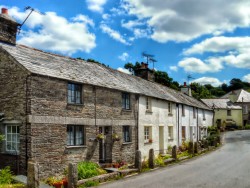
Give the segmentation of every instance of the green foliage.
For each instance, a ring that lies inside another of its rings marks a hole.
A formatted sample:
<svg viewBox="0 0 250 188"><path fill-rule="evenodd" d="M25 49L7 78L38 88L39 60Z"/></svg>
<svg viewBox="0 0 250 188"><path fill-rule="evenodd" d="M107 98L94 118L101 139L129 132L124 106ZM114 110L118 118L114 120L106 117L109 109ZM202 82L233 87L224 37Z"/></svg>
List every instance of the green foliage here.
<svg viewBox="0 0 250 188"><path fill-rule="evenodd" d="M0 134L0 142L2 142L5 138L5 136Z"/></svg>
<svg viewBox="0 0 250 188"><path fill-rule="evenodd" d="M245 127L245 129L250 129L250 125L248 123Z"/></svg>
<svg viewBox="0 0 250 188"><path fill-rule="evenodd" d="M99 182L95 181L88 181L84 183L85 188L86 187L90 187L97 186L99 185Z"/></svg>
<svg viewBox="0 0 250 188"><path fill-rule="evenodd" d="M188 145L189 145L188 141L183 141L181 145L180 147L179 145L179 150L182 152L186 151L188 149Z"/></svg>
<svg viewBox="0 0 250 188"><path fill-rule="evenodd" d="M164 166L165 164L164 165L164 160L162 156L161 158L160 154L156 159L155 157L155 161L154 161L156 165L160 166Z"/></svg>
<svg viewBox="0 0 250 188"><path fill-rule="evenodd" d="M181 152L181 153L177 155L177 158L180 158L185 156L189 156L190 154L189 155L188 151L183 151L185 152Z"/></svg>
<svg viewBox="0 0 250 188"><path fill-rule="evenodd" d="M5 168L0 170L0 185L3 184L11 184L13 181L12 177L13 175L11 171L9 166L5 167Z"/></svg>
<svg viewBox="0 0 250 188"><path fill-rule="evenodd" d="M22 184L18 183L20 184L3 184L1 185L0 183L0 188L26 188L26 185Z"/></svg>
<svg viewBox="0 0 250 188"><path fill-rule="evenodd" d="M95 176L96 176L107 173L107 172L99 167L98 164L91 162L83 161L85 162L80 162L78 165L78 178L80 179L84 179L89 178Z"/></svg>

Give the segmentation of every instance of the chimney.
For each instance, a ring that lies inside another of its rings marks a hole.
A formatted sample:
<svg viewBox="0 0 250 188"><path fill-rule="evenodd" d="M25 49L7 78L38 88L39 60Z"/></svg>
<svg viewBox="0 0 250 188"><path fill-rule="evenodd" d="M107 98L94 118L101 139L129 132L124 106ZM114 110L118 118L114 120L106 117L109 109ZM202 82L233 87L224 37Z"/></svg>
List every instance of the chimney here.
<svg viewBox="0 0 250 188"><path fill-rule="evenodd" d="M190 86L187 86L185 81L184 84L181 89L181 92L189 96L192 96L192 94Z"/></svg>
<svg viewBox="0 0 250 188"><path fill-rule="evenodd" d="M144 79L148 80L153 81L155 80L154 71L148 68L148 64L143 62L141 62L141 64L140 68L136 69L135 71L135 75Z"/></svg>
<svg viewBox="0 0 250 188"><path fill-rule="evenodd" d="M0 42L6 43L14 45L16 44L16 36L18 27L20 24L16 22L13 18L9 16L8 11L8 9L4 8L1 9L0 20Z"/></svg>

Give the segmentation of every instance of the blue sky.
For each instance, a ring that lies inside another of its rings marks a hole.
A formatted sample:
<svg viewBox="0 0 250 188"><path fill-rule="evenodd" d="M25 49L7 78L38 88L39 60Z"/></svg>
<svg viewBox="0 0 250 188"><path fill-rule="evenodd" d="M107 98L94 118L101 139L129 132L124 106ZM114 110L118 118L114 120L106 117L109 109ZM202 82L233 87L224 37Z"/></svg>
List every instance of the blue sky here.
<svg viewBox="0 0 250 188"><path fill-rule="evenodd" d="M17 37L17 42L29 46L56 53L74 57L81 57L85 59L92 58L113 68L123 71L124 64L128 62L145 61L141 54L145 52L153 55L156 60L155 67L158 70L166 71L172 78L182 84L190 73L194 81L203 84L210 84L217 86L223 83L227 83L233 78L239 78L250 83L250 0L212 0L208 1L194 0L90 0L81 1L77 0L72 1L66 0L28 0L24 1L16 0L0 0L0 8L4 7L9 9L9 14L21 24L30 11L23 8L29 6L46 14L42 15L33 12Z"/></svg>

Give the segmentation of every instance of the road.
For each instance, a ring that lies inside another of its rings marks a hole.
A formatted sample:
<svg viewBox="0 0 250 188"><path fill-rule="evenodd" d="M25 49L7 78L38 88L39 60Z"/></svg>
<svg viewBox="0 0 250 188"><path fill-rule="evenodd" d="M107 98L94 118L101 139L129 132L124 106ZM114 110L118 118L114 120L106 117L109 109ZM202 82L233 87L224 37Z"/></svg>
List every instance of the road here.
<svg viewBox="0 0 250 188"><path fill-rule="evenodd" d="M224 136L224 145L217 150L204 155L177 164L134 176L98 186L98 188L169 188L250 188L250 131L246 130L242 131L227 132Z"/></svg>

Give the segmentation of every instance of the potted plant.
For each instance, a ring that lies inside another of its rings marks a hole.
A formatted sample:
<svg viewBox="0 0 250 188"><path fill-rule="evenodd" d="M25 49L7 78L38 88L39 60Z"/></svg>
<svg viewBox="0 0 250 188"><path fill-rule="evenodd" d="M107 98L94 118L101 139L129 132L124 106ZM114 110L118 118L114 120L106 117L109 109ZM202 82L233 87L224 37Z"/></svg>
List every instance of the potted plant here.
<svg viewBox="0 0 250 188"><path fill-rule="evenodd" d="M47 184L51 185L56 188L61 188L63 184L62 180L58 178L54 177L49 177L46 181Z"/></svg>
<svg viewBox="0 0 250 188"><path fill-rule="evenodd" d="M149 139L149 143L152 143L154 141L151 139Z"/></svg>
<svg viewBox="0 0 250 188"><path fill-rule="evenodd" d="M96 135L96 139L99 140L103 140L104 138L104 134L102 133L100 133Z"/></svg>
<svg viewBox="0 0 250 188"><path fill-rule="evenodd" d="M112 136L113 141L119 141L120 139L119 135L115 133L113 133Z"/></svg>

